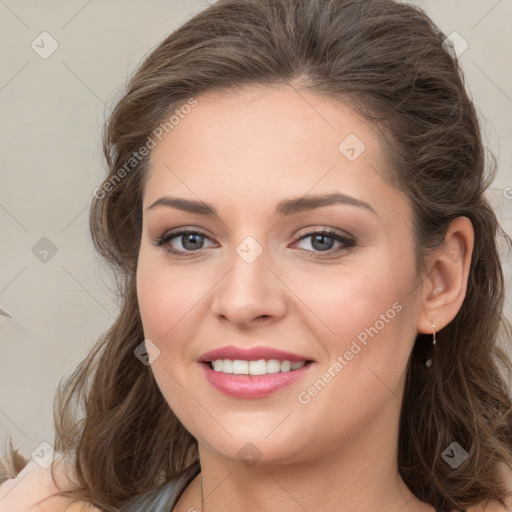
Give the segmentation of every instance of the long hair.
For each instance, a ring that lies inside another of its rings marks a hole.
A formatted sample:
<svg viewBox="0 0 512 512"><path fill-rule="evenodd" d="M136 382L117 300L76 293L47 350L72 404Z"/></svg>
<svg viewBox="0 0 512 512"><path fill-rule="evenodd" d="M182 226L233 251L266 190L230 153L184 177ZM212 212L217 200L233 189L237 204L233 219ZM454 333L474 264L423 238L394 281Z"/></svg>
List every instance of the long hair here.
<svg viewBox="0 0 512 512"><path fill-rule="evenodd" d="M197 444L164 400L150 369L134 356L134 351L144 338L137 300L135 282L142 216L142 193L149 155L141 156L162 128L172 130L172 117L183 115L205 91L232 90L255 84L290 84L296 89L339 99L370 120L379 131L392 164L394 184L408 196L413 208L415 246L419 268L428 252L441 246L451 221L462 215L471 219L475 240L465 299L456 317L437 336L440 355L430 369L424 366L421 356L427 337L419 333L409 361L400 421L398 463L402 478L416 496L436 507L460 510L494 499L504 505L507 494L499 468L512 466L512 405L507 380L512 364L499 343L512 341L511 325L503 318L504 280L500 259L500 239L508 250L512 242L502 229L484 193L496 175L495 161L484 152L476 110L465 89L463 74L442 32L420 8L390 0L220 0L186 21L151 52L130 79L125 92L113 111L104 131L104 152L110 173L92 197L90 227L95 249L111 265L117 278L121 306L119 316L75 372L58 388L55 401L56 451L73 454L76 487L61 494L86 500L110 512L145 493L157 490L198 462ZM454 470L442 459L442 451L456 440L469 453L466 462Z"/></svg>

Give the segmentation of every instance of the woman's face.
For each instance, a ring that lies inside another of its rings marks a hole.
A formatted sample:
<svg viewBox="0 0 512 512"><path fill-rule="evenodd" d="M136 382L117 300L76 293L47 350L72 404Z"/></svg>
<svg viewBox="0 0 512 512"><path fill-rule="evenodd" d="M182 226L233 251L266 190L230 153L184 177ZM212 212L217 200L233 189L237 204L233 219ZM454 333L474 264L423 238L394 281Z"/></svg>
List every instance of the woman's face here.
<svg viewBox="0 0 512 512"><path fill-rule="evenodd" d="M332 100L284 87L246 87L243 91L210 93L196 97L197 104L168 131L151 153L151 166L143 198L143 228L137 275L138 296L145 337L161 351L151 367L162 394L182 423L205 449L229 459L297 462L336 453L360 439L376 443L396 434L407 362L415 339L421 306L422 283L415 266L411 209L406 197L387 181L388 168L377 131L347 107ZM208 204L215 213L180 208L175 199ZM293 372L288 362L312 361ZM204 357L207 352L225 348L227 353ZM202 359L220 359L214 370ZM316 201L321 196L337 197L338 201Z"/></svg>

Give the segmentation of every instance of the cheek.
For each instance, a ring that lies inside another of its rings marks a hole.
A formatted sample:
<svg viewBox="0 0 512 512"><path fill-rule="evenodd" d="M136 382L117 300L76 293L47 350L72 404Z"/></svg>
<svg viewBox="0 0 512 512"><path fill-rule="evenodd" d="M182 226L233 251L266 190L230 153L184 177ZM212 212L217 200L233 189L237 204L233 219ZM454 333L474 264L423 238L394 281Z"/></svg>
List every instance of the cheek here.
<svg viewBox="0 0 512 512"><path fill-rule="evenodd" d="M326 353L315 377L304 382L296 398L302 413L314 418L322 418L324 425L313 427L327 430L326 437L333 436L332 443L338 442L338 435L350 437L366 427L389 401L398 404L407 363L415 333L414 306L410 301L409 290L405 282L397 279L395 273L379 272L361 276L345 276L342 282L332 290L329 297L319 293L308 296L313 302L308 302L334 334L324 327L316 332ZM325 420L325 410L332 411ZM306 431L309 424L302 426Z"/></svg>
<svg viewBox="0 0 512 512"><path fill-rule="evenodd" d="M404 271L400 272L393 268L376 265L372 268L357 265L350 268L340 268L338 272L325 273L308 279L305 275L288 276L288 281L298 297L302 298L305 305L304 312L310 318L316 332L322 335L322 340L331 339L331 348L343 349L347 341L361 335L359 339L364 342L365 336L369 336L368 329L373 333L375 324L380 335L390 330L391 326L400 324L404 302L409 300L407 296L411 288L404 277Z"/></svg>
<svg viewBox="0 0 512 512"><path fill-rule="evenodd" d="M372 396L371 388L381 380L393 388L398 384L408 360L416 332L416 313L414 286L416 277L413 259L393 259L388 256L376 261L387 262L341 269L337 278L333 279L332 273L316 278L313 287L311 281L294 280L293 288L299 297L303 297L308 308L303 310L312 321L307 328L314 333L325 353L320 370L328 382L337 381L330 389L335 396L340 390L350 390L353 397L369 395L371 400L378 399L378 394ZM390 393L383 388L384 395ZM322 372L330 372L330 377Z"/></svg>
<svg viewBox="0 0 512 512"><path fill-rule="evenodd" d="M200 300L207 290L200 288L200 281L206 287L204 279L194 278L192 273L180 272L179 268L172 269L157 256L141 249L137 271L137 294L145 339L151 340L160 350L158 357L151 363L151 370L166 401L180 419L187 416L190 406L190 397L183 386L187 381L187 363L192 359L186 350L190 345L190 340L196 336L194 330L197 323L196 316L200 308Z"/></svg>
<svg viewBox="0 0 512 512"><path fill-rule="evenodd" d="M155 342L161 339L166 331L172 326L172 313L178 304L177 297L173 299L168 292L174 289L166 287L161 275L157 268L152 268L143 261L139 263L137 274L137 293L139 308L144 329L145 337L150 339ZM168 311L171 315L165 315L164 311Z"/></svg>
<svg viewBox="0 0 512 512"><path fill-rule="evenodd" d="M172 338L174 346L179 346L179 341L188 330L187 326L201 307L201 301L209 290L208 281L202 273L190 271L178 265L172 268L160 257L147 254L141 250L137 272L137 295L145 336L150 339L156 340L157 344Z"/></svg>

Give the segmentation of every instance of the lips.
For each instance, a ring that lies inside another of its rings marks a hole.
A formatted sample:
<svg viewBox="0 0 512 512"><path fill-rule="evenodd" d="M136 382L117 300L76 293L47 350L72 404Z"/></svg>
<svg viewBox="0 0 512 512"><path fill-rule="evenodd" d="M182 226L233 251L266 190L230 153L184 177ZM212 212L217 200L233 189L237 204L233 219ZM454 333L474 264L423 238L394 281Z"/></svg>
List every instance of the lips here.
<svg viewBox="0 0 512 512"><path fill-rule="evenodd" d="M291 387L300 380L305 378L315 367L314 363L306 364L297 370L257 376L228 374L216 371L210 368L207 363L203 362L199 364L201 372L211 386L224 395L232 398L241 399L254 399L265 398L278 393L286 388Z"/></svg>
<svg viewBox="0 0 512 512"><path fill-rule="evenodd" d="M263 359L268 360L272 359L281 361L302 362L309 362L314 360L308 356L291 353L269 347L259 346L248 348L244 348L233 346L227 346L209 351L203 354L198 360L200 362L209 362L220 359L241 360L254 361Z"/></svg>
<svg viewBox="0 0 512 512"><path fill-rule="evenodd" d="M226 346L204 353L198 360L203 374L211 385L223 394L232 397L242 399L251 399L262 398L272 395L302 379L311 371L314 366L315 361L308 356L284 351L265 346L259 346L248 348L244 348L233 346ZM266 361L267 365L263 374L250 367L255 362L260 365ZM245 361L250 361L247 371L235 371ZM224 366L229 361L230 370L226 373ZM281 371L278 370L279 362L281 362ZM213 366L212 362L215 362L216 370ZM270 366L274 369L270 372Z"/></svg>

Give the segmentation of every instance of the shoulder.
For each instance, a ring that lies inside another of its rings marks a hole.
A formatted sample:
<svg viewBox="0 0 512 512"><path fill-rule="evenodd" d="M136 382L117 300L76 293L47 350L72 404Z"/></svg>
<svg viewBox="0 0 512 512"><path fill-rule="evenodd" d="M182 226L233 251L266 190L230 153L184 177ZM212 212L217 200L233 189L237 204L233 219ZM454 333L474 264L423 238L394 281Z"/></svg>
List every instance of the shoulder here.
<svg viewBox="0 0 512 512"><path fill-rule="evenodd" d="M51 466L45 469L36 464L32 458L27 464L14 478L5 480L0 486L0 507L3 512L100 512L99 510L86 502L73 502L68 498L53 495L59 491L51 475ZM57 469L64 473L68 468L63 461L57 461L61 465ZM39 504L40 500L46 500Z"/></svg>
<svg viewBox="0 0 512 512"><path fill-rule="evenodd" d="M482 505L478 505L474 507L469 508L466 512L507 512L512 511L512 468L509 468L503 464L502 469L502 473L503 481L509 493L509 497L506 501L506 508L495 502L491 503L486 507Z"/></svg>

